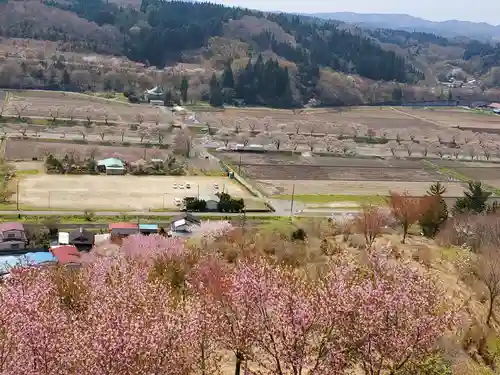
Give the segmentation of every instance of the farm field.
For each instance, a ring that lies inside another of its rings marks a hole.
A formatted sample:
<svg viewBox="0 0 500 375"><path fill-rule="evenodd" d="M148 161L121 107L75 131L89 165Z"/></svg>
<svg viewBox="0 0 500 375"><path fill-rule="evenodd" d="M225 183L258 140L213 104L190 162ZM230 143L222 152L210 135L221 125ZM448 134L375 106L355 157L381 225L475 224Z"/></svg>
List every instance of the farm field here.
<svg viewBox="0 0 500 375"><path fill-rule="evenodd" d="M146 157L160 158L164 157L168 154L167 150L152 148L147 148L136 146L131 146L127 147L121 146L109 146L88 144L68 143L47 142L31 140L15 140L9 139L6 143L5 156L6 160L15 161L27 161L35 158L42 160L47 153L53 154L54 156L63 157L67 154L72 153L81 158L88 157L92 151L96 158L119 157L126 161L136 161L144 158L146 152Z"/></svg>
<svg viewBox="0 0 500 375"><path fill-rule="evenodd" d="M398 110L412 116L416 116L422 119L437 123L445 127L457 127L471 129L492 129L500 131L500 115L489 114L460 109L441 109L437 108L433 109L420 109L398 108Z"/></svg>
<svg viewBox="0 0 500 375"><path fill-rule="evenodd" d="M396 181L408 181L410 175L412 181L419 182L447 181L449 179L419 160L385 160L381 159L328 157L324 156L310 157L294 157L290 155L282 157L275 153L229 153L221 154L224 160L230 163L238 170L250 178L257 180L308 180L381 181L385 180Z"/></svg>
<svg viewBox="0 0 500 375"><path fill-rule="evenodd" d="M384 196L388 195L390 191L402 192L407 191L410 196L424 196L431 183L427 182L378 181L367 181L363 180L355 181L335 181L319 180L312 182L309 180L259 180L257 184L260 190L270 195L285 195L290 196L293 191L293 187L295 184L295 195L310 195L314 194L321 195L352 195L356 197L353 201L357 201L360 196L373 196L380 195ZM463 195L464 188L462 184L451 182L444 182L443 185L447 188L446 197L458 197Z"/></svg>
<svg viewBox="0 0 500 375"><path fill-rule="evenodd" d="M439 127L429 123L398 112L389 108L369 107L357 107L348 109L320 109L306 110L294 115L293 111L283 110L272 110L261 108L227 109L222 112L207 112L199 114L199 121L203 123L207 122L212 123L216 126L225 126L230 127L239 122L257 131L266 130L267 124L271 123L271 128L276 126L283 125L283 132L296 132L296 126L300 126L306 131L313 127L315 133L336 133L333 124L342 125L359 124L373 129L420 128L432 128L436 129Z"/></svg>
<svg viewBox="0 0 500 375"><path fill-rule="evenodd" d="M118 101L108 100L89 95L66 92L34 91L16 91L10 92L9 98L4 114L11 116L19 116L19 108L23 108L21 116L26 117L45 117L50 118L52 108L57 108L59 118L73 118L83 120L89 115L93 121L99 121L104 122L106 118L111 122L130 123L137 123L136 118L138 114L142 114L145 123L155 123L158 118L162 124L172 120L173 116L157 107L145 104L141 105L139 104L123 103Z"/></svg>
<svg viewBox="0 0 500 375"><path fill-rule="evenodd" d="M112 209L145 211L173 207L174 198L182 199L187 196L197 196L199 187L200 197L214 194L213 184L218 183L220 187L233 196L239 198L243 198L250 209L258 203L244 188L227 178L214 177L126 176L81 176L41 175L26 176L20 181L19 190L19 204L34 207L48 207L54 209L60 209L75 208L77 204L80 209ZM182 183L186 181L191 182L191 189L173 189L173 183Z"/></svg>

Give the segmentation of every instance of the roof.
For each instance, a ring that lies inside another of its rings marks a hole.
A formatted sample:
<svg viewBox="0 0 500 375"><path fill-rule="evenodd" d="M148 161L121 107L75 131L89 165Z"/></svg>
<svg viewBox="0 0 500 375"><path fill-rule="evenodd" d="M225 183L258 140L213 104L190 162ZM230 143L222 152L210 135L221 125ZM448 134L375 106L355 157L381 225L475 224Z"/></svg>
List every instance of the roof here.
<svg viewBox="0 0 500 375"><path fill-rule="evenodd" d="M139 224L139 229L142 230L153 230L157 231L159 228L160 227L156 224Z"/></svg>
<svg viewBox="0 0 500 375"><path fill-rule="evenodd" d="M72 242L76 240L80 240L77 242L88 242L93 244L94 240L94 234L91 232L81 227L77 229L70 232L69 233L69 242Z"/></svg>
<svg viewBox="0 0 500 375"><path fill-rule="evenodd" d="M178 221L173 222L173 226L176 227L183 226L181 225L186 225L187 223L185 219L179 219L181 220L176 220Z"/></svg>
<svg viewBox="0 0 500 375"><path fill-rule="evenodd" d="M52 247L51 250L52 253L60 264L76 263L80 262L80 254L78 250L75 246L67 245L62 246Z"/></svg>
<svg viewBox="0 0 500 375"><path fill-rule="evenodd" d="M196 216L190 213L184 213L182 214L177 216L173 218L172 219L172 223L173 223L179 220L184 219L188 222L194 223L199 225L200 223L201 225L201 220Z"/></svg>
<svg viewBox="0 0 500 375"><path fill-rule="evenodd" d="M206 201L204 202L213 201L219 202L220 200L220 198L218 196L214 195L208 195L204 196L201 196L200 199Z"/></svg>
<svg viewBox="0 0 500 375"><path fill-rule="evenodd" d="M116 168L123 169L124 167L124 163L120 159L114 158L106 158L108 159L99 160L97 164L99 166L104 166L107 168Z"/></svg>
<svg viewBox="0 0 500 375"><path fill-rule="evenodd" d="M0 232L12 230L17 230L24 231L24 227L22 223L16 222L8 222L6 223L0 223Z"/></svg>
<svg viewBox="0 0 500 375"><path fill-rule="evenodd" d="M57 259L52 253L48 252L38 252L36 253L29 253L25 254L25 256L30 262L38 265L39 264L50 262L54 262L58 260Z"/></svg>
<svg viewBox="0 0 500 375"><path fill-rule="evenodd" d="M138 225L134 223L127 223L122 222L118 223L113 223L109 224L109 228L110 230L117 229L138 229Z"/></svg>
<svg viewBox="0 0 500 375"><path fill-rule="evenodd" d="M69 243L69 233L65 232L59 232L58 235L58 244L61 245L68 245Z"/></svg>
<svg viewBox="0 0 500 375"><path fill-rule="evenodd" d="M500 109L500 103L492 103L487 106L490 108Z"/></svg>

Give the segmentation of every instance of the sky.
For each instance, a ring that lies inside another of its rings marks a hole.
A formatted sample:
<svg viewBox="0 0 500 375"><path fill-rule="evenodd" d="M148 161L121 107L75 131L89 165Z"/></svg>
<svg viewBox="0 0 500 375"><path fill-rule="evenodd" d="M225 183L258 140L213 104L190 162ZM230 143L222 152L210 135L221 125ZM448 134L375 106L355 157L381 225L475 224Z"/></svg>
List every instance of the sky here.
<svg viewBox="0 0 500 375"><path fill-rule="evenodd" d="M434 21L441 21L453 19L477 22L486 22L496 25L500 24L500 0L481 0L476 3L466 0L423 0L413 1L391 0L381 0L377 1L371 0L308 0L304 1L294 0L215 0L215 2L227 5L236 5L266 11L280 11L302 13L350 12L363 13L393 13L406 14Z"/></svg>

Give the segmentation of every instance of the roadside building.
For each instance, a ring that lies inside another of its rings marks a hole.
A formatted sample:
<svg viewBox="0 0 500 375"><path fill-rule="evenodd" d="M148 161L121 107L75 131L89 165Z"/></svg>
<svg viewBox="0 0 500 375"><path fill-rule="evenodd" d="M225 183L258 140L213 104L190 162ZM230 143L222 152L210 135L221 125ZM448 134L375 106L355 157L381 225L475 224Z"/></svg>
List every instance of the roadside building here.
<svg viewBox="0 0 500 375"><path fill-rule="evenodd" d="M108 175L122 175L126 173L126 169L124 163L120 159L114 158L106 158L108 159L99 160L97 164L97 168L99 172L104 173Z"/></svg>
<svg viewBox="0 0 500 375"><path fill-rule="evenodd" d="M201 220L197 217L189 213L184 213L184 214L174 217L172 221L170 226L173 233L184 234L191 233L193 229L201 225Z"/></svg>
<svg viewBox="0 0 500 375"><path fill-rule="evenodd" d="M85 229L81 227L77 229L69 232L69 239L68 244L76 247L80 251L87 251L91 250L94 244L94 233L93 233Z"/></svg>
<svg viewBox="0 0 500 375"><path fill-rule="evenodd" d="M139 224L139 230L140 234L147 235L153 234L157 234L159 231L159 226L156 224Z"/></svg>
<svg viewBox="0 0 500 375"><path fill-rule="evenodd" d="M9 222L5 223L0 223L0 252L8 252L14 250L21 250L25 248L27 243L27 238L23 224L16 222Z"/></svg>

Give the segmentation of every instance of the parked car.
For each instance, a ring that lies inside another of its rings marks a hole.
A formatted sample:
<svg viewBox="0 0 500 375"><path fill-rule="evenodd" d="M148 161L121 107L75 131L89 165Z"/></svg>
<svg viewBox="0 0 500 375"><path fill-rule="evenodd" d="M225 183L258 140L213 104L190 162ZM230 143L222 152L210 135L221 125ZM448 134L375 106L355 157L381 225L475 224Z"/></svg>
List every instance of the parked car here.
<svg viewBox="0 0 500 375"><path fill-rule="evenodd" d="M177 187L178 187L176 183L175 183L172 185L173 189L177 189Z"/></svg>
<svg viewBox="0 0 500 375"><path fill-rule="evenodd" d="M191 186L190 182L186 182L185 185L186 189L190 189L191 187Z"/></svg>
<svg viewBox="0 0 500 375"><path fill-rule="evenodd" d="M176 206L180 206L182 204L182 200L179 198L174 198L173 201Z"/></svg>
<svg viewBox="0 0 500 375"><path fill-rule="evenodd" d="M219 189L219 185L216 183L214 183L213 186L215 190L218 190Z"/></svg>

